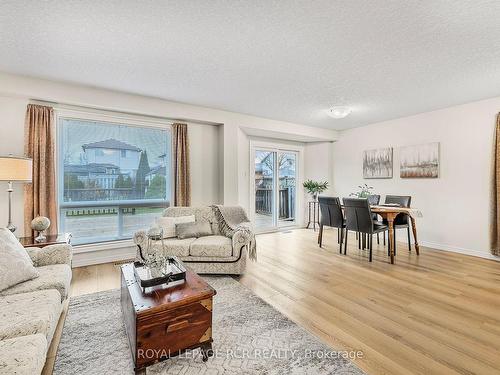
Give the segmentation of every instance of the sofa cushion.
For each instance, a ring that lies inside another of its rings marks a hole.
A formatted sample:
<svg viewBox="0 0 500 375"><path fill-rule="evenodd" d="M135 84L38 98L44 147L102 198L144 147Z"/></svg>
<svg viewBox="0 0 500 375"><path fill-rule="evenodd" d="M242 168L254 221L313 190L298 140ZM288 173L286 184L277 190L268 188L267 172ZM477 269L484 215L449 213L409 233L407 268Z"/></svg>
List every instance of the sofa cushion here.
<svg viewBox="0 0 500 375"><path fill-rule="evenodd" d="M44 334L35 334L37 335L22 336L10 339L0 341L0 374L6 374L27 375L40 374L44 366L46 359L46 353L48 345Z"/></svg>
<svg viewBox="0 0 500 375"><path fill-rule="evenodd" d="M38 277L38 273L33 264L31 259L26 251L11 231L6 228L0 228L0 291L11 287L21 282Z"/></svg>
<svg viewBox="0 0 500 375"><path fill-rule="evenodd" d="M48 342L50 342L56 327L62 310L61 297L58 291L54 289L46 290L11 295L0 297L0 340L8 339L20 336L24 336L41 333L46 337Z"/></svg>
<svg viewBox="0 0 500 375"><path fill-rule="evenodd" d="M158 253L166 255L171 255L181 257L185 256L189 256L189 250L191 243L196 239L194 238L181 239L174 238L170 239L163 239L164 249L162 245L162 241L152 241L152 242L149 248L145 249L145 252L154 254Z"/></svg>
<svg viewBox="0 0 500 375"><path fill-rule="evenodd" d="M211 236L201 237L193 241L193 243L191 244L189 252L190 256L199 257L232 257L232 244L231 239L224 236L216 235Z"/></svg>
<svg viewBox="0 0 500 375"><path fill-rule="evenodd" d="M61 294L61 300L65 300L68 295L72 274L70 266L65 264L58 264L54 265L50 265L36 268L40 276L38 278L21 283L0 292L0 296L13 294L30 292L39 290L56 289Z"/></svg>
<svg viewBox="0 0 500 375"><path fill-rule="evenodd" d="M187 215L189 216L169 217L160 217L156 219L156 226L163 230L163 238L171 238L176 237L176 224L185 223L195 223L195 215Z"/></svg>

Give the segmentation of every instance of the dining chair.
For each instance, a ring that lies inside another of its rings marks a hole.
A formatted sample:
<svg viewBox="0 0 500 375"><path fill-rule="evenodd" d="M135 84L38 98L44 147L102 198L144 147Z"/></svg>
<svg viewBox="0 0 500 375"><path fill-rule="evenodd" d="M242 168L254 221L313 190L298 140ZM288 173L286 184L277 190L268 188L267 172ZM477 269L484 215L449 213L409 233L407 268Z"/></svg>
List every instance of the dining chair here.
<svg viewBox="0 0 500 375"><path fill-rule="evenodd" d="M378 205L380 201L380 195L376 195L375 194L367 196L368 201L370 205ZM377 214L373 214L373 219L374 221L378 221L378 216ZM379 238L377 233L377 243L379 243ZM358 239L358 233L356 233L356 239ZM385 240L385 237L384 238Z"/></svg>
<svg viewBox="0 0 500 375"><path fill-rule="evenodd" d="M319 196L318 199L320 211L320 217L319 228L318 241L319 247L322 247L323 232L324 226L333 227L338 229L338 242L340 245L340 253L342 253L342 246L344 234L345 222L339 197L327 197Z"/></svg>
<svg viewBox="0 0 500 375"><path fill-rule="evenodd" d="M381 202L380 201L381 196L376 194L372 194L374 195L369 195L367 198L370 205L370 206L377 205ZM378 216L375 212L373 215L373 221L375 222L379 222L378 217ZM377 244L381 243L380 242L379 238L379 234L377 232ZM385 234L384 236L384 246L385 244Z"/></svg>
<svg viewBox="0 0 500 375"><path fill-rule="evenodd" d="M396 235L397 229L407 229L408 245L409 251L411 251L410 225L410 219L409 215L405 214L399 214L395 219L393 224L394 226L394 255L396 252ZM387 195L385 198L385 204L397 204L401 207L405 207L409 208L411 205L411 196ZM384 224L388 225L388 221L384 219L383 222ZM385 233L384 238L385 240Z"/></svg>
<svg viewBox="0 0 500 375"><path fill-rule="evenodd" d="M346 254L347 248L348 230L353 231L368 235L369 259L370 263L372 260L372 255L373 243L372 235L388 230L387 225L373 222L373 214L371 211L368 199L352 198L344 198L343 201L345 216L346 228L345 239L344 254Z"/></svg>

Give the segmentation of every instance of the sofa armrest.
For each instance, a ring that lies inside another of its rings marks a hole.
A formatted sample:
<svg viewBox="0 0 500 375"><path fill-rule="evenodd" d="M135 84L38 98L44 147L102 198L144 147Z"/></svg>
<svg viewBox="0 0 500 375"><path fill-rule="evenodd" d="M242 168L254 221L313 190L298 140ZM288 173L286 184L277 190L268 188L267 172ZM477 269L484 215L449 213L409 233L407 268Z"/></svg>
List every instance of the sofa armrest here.
<svg viewBox="0 0 500 375"><path fill-rule="evenodd" d="M257 255L255 235L252 226L250 222L246 222L239 224L232 236L233 254L235 249L241 248L243 247L247 247L248 252L250 260L257 260Z"/></svg>
<svg viewBox="0 0 500 375"><path fill-rule="evenodd" d="M32 260L35 267L59 264L64 264L71 265L72 258L73 254L72 250L72 246L68 244L53 244L42 248L34 247L25 248Z"/></svg>
<svg viewBox="0 0 500 375"><path fill-rule="evenodd" d="M232 243L233 249L238 249L249 244L252 238L252 233L246 230L238 230L234 232L232 239Z"/></svg>

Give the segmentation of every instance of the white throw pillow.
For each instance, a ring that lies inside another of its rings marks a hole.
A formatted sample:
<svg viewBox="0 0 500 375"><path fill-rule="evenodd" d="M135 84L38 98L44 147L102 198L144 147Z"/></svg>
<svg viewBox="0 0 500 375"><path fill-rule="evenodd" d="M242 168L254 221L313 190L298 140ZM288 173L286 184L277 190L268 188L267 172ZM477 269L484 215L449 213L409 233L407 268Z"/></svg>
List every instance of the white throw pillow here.
<svg viewBox="0 0 500 375"><path fill-rule="evenodd" d="M25 249L20 243L11 231L6 228L0 228L0 291L4 290L17 284L38 277L39 273L33 265L32 261Z"/></svg>
<svg viewBox="0 0 500 375"><path fill-rule="evenodd" d="M195 215L188 215L190 216L168 217L161 217L156 219L156 225L162 229L163 229L163 238L169 238L176 237L175 225L181 223L186 223L195 222Z"/></svg>

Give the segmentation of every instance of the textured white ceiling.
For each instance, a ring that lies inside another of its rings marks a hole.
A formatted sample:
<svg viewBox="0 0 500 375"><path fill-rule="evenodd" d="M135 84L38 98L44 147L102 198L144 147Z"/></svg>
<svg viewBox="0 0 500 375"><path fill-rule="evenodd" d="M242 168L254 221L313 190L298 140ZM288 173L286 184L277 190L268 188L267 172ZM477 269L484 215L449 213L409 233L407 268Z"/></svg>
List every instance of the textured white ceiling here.
<svg viewBox="0 0 500 375"><path fill-rule="evenodd" d="M79 83L322 127L343 129L500 95L500 2L479 0L463 1L426 0L276 1L266 0L228 1L128 1L124 0L48 1L5 0L0 2L0 70L8 72ZM342 120L331 119L323 111L334 103L353 106L353 114Z"/></svg>

